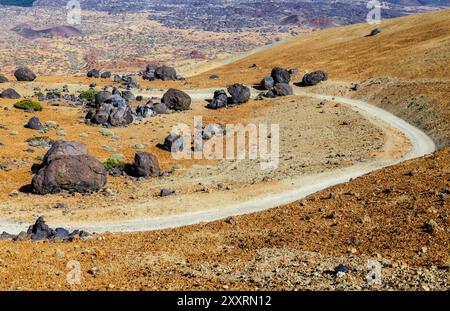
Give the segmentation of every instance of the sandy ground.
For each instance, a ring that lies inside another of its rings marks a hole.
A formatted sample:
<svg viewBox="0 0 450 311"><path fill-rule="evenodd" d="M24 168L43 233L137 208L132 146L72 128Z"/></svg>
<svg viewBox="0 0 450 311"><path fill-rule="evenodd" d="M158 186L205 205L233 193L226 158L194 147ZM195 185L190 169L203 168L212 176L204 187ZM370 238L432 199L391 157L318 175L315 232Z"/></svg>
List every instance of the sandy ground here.
<svg viewBox="0 0 450 311"><path fill-rule="evenodd" d="M135 181L122 178L110 178L107 187L113 191L113 195L101 193L90 196L66 195L37 196L25 192L13 197L9 194L26 186L25 180L31 180L30 165L37 162L33 157L44 154L46 150L38 150L30 156L25 152L27 139L32 136L32 131L20 127L31 116L8 106L8 121L4 125L3 145L2 163L10 163L11 170L2 172L4 179L2 211L11 221L28 223L43 213L49 222L68 223L91 222L95 219L123 221L129 219L158 217L215 208L241 202L265 193L275 194L307 176L326 172L358 163L373 161L388 151L383 148L387 139L400 154L389 156L398 157L408 150L408 143L402 135L375 121L371 125L360 113L332 100L311 99L307 97L294 96L270 101L254 101L242 106L214 112L204 109L205 101L195 101L192 111L149 119L145 124L133 125L128 128L112 130L121 140L112 140L101 135L98 128L71 121L83 116L79 108L52 107L36 114L44 121L50 118L62 126L68 139L86 142L92 154L101 159L106 159L108 155L103 146L111 146L117 149L114 153L124 153L130 162L135 151L132 146L137 143L144 143L147 150L157 154L164 169L169 171L176 162L166 153L154 147L164 139L171 126L182 121L192 124L194 115L202 115L206 121L222 124L231 123L280 124L280 163L278 169L273 171L260 170L260 161L249 160L199 161L185 161L180 163L183 168L165 178ZM164 186L176 190L177 196L161 199L156 196ZM56 203L63 203L67 207L62 210L55 209ZM77 137L81 132L90 133L88 138ZM62 139L51 132L49 138ZM19 163L16 156L21 153L23 157ZM154 133L149 142L147 132ZM18 131L17 135L7 135L14 130Z"/></svg>

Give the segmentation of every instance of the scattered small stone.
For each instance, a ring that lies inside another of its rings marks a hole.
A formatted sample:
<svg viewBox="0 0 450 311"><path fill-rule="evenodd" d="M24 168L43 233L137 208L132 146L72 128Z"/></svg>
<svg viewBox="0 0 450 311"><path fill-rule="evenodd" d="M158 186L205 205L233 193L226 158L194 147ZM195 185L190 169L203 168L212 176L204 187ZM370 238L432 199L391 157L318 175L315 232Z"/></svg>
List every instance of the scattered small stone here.
<svg viewBox="0 0 450 311"><path fill-rule="evenodd" d="M19 196L19 192L17 190L13 190L13 191L9 193L10 198L11 197L15 197Z"/></svg>
<svg viewBox="0 0 450 311"><path fill-rule="evenodd" d="M60 257L60 258L65 256L64 250L63 252L61 249L56 249L55 253L56 257Z"/></svg>
<svg viewBox="0 0 450 311"><path fill-rule="evenodd" d="M114 134L111 130L104 128L103 127L100 131L101 134L105 136L114 136Z"/></svg>
<svg viewBox="0 0 450 311"><path fill-rule="evenodd" d="M101 273L101 270L96 267L91 268L89 271L88 269L88 273L94 277L95 277Z"/></svg>
<svg viewBox="0 0 450 311"><path fill-rule="evenodd" d="M163 197L169 196L175 194L175 190L172 190L167 188L163 188L160 192L160 196Z"/></svg>
<svg viewBox="0 0 450 311"><path fill-rule="evenodd" d="M49 120L45 122L46 127L54 129L57 129L59 127L58 123L54 121Z"/></svg>

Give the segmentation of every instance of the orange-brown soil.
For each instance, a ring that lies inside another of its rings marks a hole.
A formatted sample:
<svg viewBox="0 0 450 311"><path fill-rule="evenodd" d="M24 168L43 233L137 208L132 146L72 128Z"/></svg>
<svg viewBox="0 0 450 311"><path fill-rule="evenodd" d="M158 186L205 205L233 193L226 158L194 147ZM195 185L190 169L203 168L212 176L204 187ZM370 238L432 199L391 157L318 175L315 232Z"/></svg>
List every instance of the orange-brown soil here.
<svg viewBox="0 0 450 311"><path fill-rule="evenodd" d="M92 240L69 243L0 242L0 289L78 289L103 290L234 289L386 289L390 288L408 290L448 289L449 250L450 172L450 149L446 148L433 155L381 170L310 196L300 202L259 213L201 225L163 231L127 234L105 234ZM371 258L382 263L383 286L375 287L366 286L366 260ZM68 285L65 278L69 270L66 266L70 260L80 261L82 276L81 285ZM345 278L337 278L328 273L340 263L348 264L351 270ZM426 226L432 219L437 226L428 232Z"/></svg>

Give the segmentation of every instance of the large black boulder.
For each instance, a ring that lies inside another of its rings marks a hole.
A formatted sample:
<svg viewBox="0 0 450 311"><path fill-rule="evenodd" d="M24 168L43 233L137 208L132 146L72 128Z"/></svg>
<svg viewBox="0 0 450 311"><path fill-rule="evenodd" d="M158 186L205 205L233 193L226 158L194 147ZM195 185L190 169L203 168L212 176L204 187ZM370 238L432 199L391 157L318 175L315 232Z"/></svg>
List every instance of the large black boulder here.
<svg viewBox="0 0 450 311"><path fill-rule="evenodd" d="M101 91L97 93L95 97L95 103L98 108L102 103L109 101L107 100L111 100L112 95L113 94L107 91Z"/></svg>
<svg viewBox="0 0 450 311"><path fill-rule="evenodd" d="M42 240L47 239L55 235L56 234L55 230L51 229L45 222L43 217L39 217L35 223L35 224L30 226L27 231L27 234L30 235L32 240Z"/></svg>
<svg viewBox="0 0 450 311"><path fill-rule="evenodd" d="M317 71L305 74L304 76L301 84L304 86L313 86L321 82L321 81L325 81L328 80L328 74L324 71L318 70L320 71Z"/></svg>
<svg viewBox="0 0 450 311"><path fill-rule="evenodd" d="M20 67L15 71L14 76L16 77L17 81L34 81L36 78L37 77L35 73L28 68L26 67Z"/></svg>
<svg viewBox="0 0 450 311"><path fill-rule="evenodd" d="M260 84L260 88L264 90L269 90L273 88L275 83L275 81L272 76L268 76L263 79Z"/></svg>
<svg viewBox="0 0 450 311"><path fill-rule="evenodd" d="M155 70L155 77L158 79L166 81L171 80L177 80L177 74L175 68L167 66L161 66Z"/></svg>
<svg viewBox="0 0 450 311"><path fill-rule="evenodd" d="M100 76L100 71L96 69L92 69L87 72L87 77L92 78L99 78Z"/></svg>
<svg viewBox="0 0 450 311"><path fill-rule="evenodd" d="M2 74L0 74L0 83L5 83L10 81Z"/></svg>
<svg viewBox="0 0 450 311"><path fill-rule="evenodd" d="M271 76L273 78L275 83L289 83L291 79L291 75L288 70L278 67L276 67L272 69Z"/></svg>
<svg viewBox="0 0 450 311"><path fill-rule="evenodd" d="M44 128L39 119L40 118L34 117L33 117L25 124L25 128L28 128L34 130L43 130Z"/></svg>
<svg viewBox="0 0 450 311"><path fill-rule="evenodd" d="M135 176L140 177L158 176L161 172L158 160L156 156L152 154L144 152L139 152L135 154L134 162L132 166L132 170Z"/></svg>
<svg viewBox="0 0 450 311"><path fill-rule="evenodd" d="M163 114L167 113L167 109L168 109L166 104L162 103L156 103L155 105L154 103L153 109L156 114Z"/></svg>
<svg viewBox="0 0 450 311"><path fill-rule="evenodd" d="M139 117L145 118L150 117L156 115L156 113L154 110L154 106L152 102L150 101L145 104L141 105L139 105L136 109L136 115Z"/></svg>
<svg viewBox="0 0 450 311"><path fill-rule="evenodd" d="M134 94L130 91L128 90L126 90L122 92L122 99L123 97L126 101L130 102L135 100L136 98Z"/></svg>
<svg viewBox="0 0 450 311"><path fill-rule="evenodd" d="M131 107L124 98L119 95L111 95L106 93L102 93L104 94L95 100L99 99L98 100L99 104L96 104L96 107L87 112L86 117L91 123L98 124L105 126L126 126L130 124L134 121L134 115L133 111Z"/></svg>
<svg viewBox="0 0 450 311"><path fill-rule="evenodd" d="M177 111L189 110L190 109L191 101L192 101L190 96L186 93L180 90L173 89L169 89L163 96L161 101L170 109Z"/></svg>
<svg viewBox="0 0 450 311"><path fill-rule="evenodd" d="M47 165L40 169L38 173L33 178L32 183L34 192L38 194L51 194L66 191L73 193L91 193L100 190L105 186L107 178L107 173L103 164L93 157L88 155L80 155L76 156L67 156L59 157L53 160Z"/></svg>
<svg viewBox="0 0 450 311"><path fill-rule="evenodd" d="M212 101L208 103L207 108L214 109L218 109L226 107L228 103L228 97L225 91L223 90L218 90L214 92L214 96Z"/></svg>
<svg viewBox="0 0 450 311"><path fill-rule="evenodd" d="M53 143L51 147L44 156L43 163L44 166L49 164L53 160L63 157L71 156L88 155L88 150L86 145L82 143L73 141L64 141L60 140Z"/></svg>
<svg viewBox="0 0 450 311"><path fill-rule="evenodd" d="M14 90L15 89L9 88L0 93L0 98L13 99L18 99L22 96Z"/></svg>
<svg viewBox="0 0 450 311"><path fill-rule="evenodd" d="M293 95L293 90L291 86L289 84L285 83L278 83L273 87L272 91L275 96L286 96Z"/></svg>
<svg viewBox="0 0 450 311"><path fill-rule="evenodd" d="M251 93L250 89L242 84L236 84L232 85L229 85L227 89L229 93L231 96L231 101L230 99L231 104L240 104L245 103L250 99Z"/></svg>
<svg viewBox="0 0 450 311"><path fill-rule="evenodd" d="M107 79L111 78L112 75L111 72L105 72L101 73L100 77L103 79Z"/></svg>
<svg viewBox="0 0 450 311"><path fill-rule="evenodd" d="M165 140L163 146L162 146L165 150L173 152L180 152L184 150L185 144L183 137L179 135L172 133L165 138Z"/></svg>

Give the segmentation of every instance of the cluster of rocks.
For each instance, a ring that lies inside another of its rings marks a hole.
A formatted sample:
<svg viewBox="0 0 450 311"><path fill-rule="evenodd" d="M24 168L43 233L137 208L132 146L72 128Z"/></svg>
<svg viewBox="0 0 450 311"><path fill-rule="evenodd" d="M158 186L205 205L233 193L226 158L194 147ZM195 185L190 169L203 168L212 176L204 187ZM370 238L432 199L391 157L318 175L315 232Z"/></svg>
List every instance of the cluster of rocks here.
<svg viewBox="0 0 450 311"><path fill-rule="evenodd" d="M168 112L168 108L166 104L164 103L154 103L152 99L151 99L146 102L146 104L138 105L136 109L136 115L138 119L141 118L145 118L154 116L160 114L165 114Z"/></svg>
<svg viewBox="0 0 450 311"><path fill-rule="evenodd" d="M126 86L127 89L139 88L139 85L133 77L133 76L129 74L126 74L121 76L119 75L114 75L113 81L116 83L119 83L125 86Z"/></svg>
<svg viewBox="0 0 450 311"><path fill-rule="evenodd" d="M146 70L141 73L143 79L149 81L159 80L168 81L177 81L184 80L183 76L178 75L175 68L167 66L158 66L150 64L146 66Z"/></svg>
<svg viewBox="0 0 450 311"><path fill-rule="evenodd" d="M98 124L104 126L126 126L132 123L134 119L132 108L129 103L129 99L134 99L134 96L129 92L120 94L120 91L114 89L113 93L106 91L102 91L96 94L94 107L88 111L85 118L88 123Z"/></svg>
<svg viewBox="0 0 450 311"><path fill-rule="evenodd" d="M251 94L250 88L242 84L234 84L227 87L227 90L230 95L229 97L224 90L219 90L215 91L213 99L208 103L207 108L214 109L218 109L223 108L228 106L237 105L248 102L250 98Z"/></svg>
<svg viewBox="0 0 450 311"><path fill-rule="evenodd" d="M48 101L49 104L57 102L64 101L68 102L70 106L80 106L85 104L89 104L87 100L79 97L74 94L68 94L69 92L67 86L63 86L62 91L55 89L51 90L47 89L44 91L47 93L40 92L42 91L35 90L35 96L39 102Z"/></svg>
<svg viewBox="0 0 450 311"><path fill-rule="evenodd" d="M117 74L113 76L113 81L117 83L120 83L125 86L129 89L135 88L139 88L139 85L132 76L131 74L117 75ZM92 69L87 72L87 77L92 78L111 79L112 75L112 73L108 71L102 72L96 69ZM93 83L92 82L91 87L95 87L97 83Z"/></svg>
<svg viewBox="0 0 450 311"><path fill-rule="evenodd" d="M180 111L189 110L191 105L192 99L188 94L182 91L174 89L169 89L163 96L160 103L154 103L152 99L143 104L137 106L136 111L131 107L130 102L144 99L136 97L128 90L121 92L115 87L112 92L106 91L102 91L96 94L95 102L90 103L90 108L85 117L88 123L101 125L107 127L114 126L127 126L136 120L166 113L170 110L175 111Z"/></svg>
<svg viewBox="0 0 450 311"><path fill-rule="evenodd" d="M25 240L41 241L39 240L68 241L72 241L78 239L84 240L88 240L92 238L91 234L85 231L81 230L75 230L70 233L67 229L63 228L58 228L54 229L49 227L45 222L44 217L39 217L34 224L30 226L26 232L25 231L21 232L17 235L15 235L4 232L0 235L0 240L27 241Z"/></svg>
<svg viewBox="0 0 450 311"><path fill-rule="evenodd" d="M98 78L107 79L111 78L112 75L111 72L107 71L103 72L99 72L101 71L96 69L92 69L87 72L87 77L90 78Z"/></svg>
<svg viewBox="0 0 450 311"><path fill-rule="evenodd" d="M262 96L271 98L281 96L286 96L294 94L292 88L289 84L291 80L291 76L294 72L294 69L289 70L279 67L275 67L272 71L270 76L265 77L260 83L259 87L264 90L268 90L268 92L260 94L259 97L263 97Z"/></svg>
<svg viewBox="0 0 450 311"><path fill-rule="evenodd" d="M107 179L107 173L102 163L88 154L87 145L78 142L60 141L56 141L48 151L39 170L32 180L33 191L38 194L51 194L66 191L72 193L91 193L100 190L105 186Z"/></svg>
<svg viewBox="0 0 450 311"><path fill-rule="evenodd" d="M199 152L203 150L203 143L215 137L222 137L228 134L224 125L214 124L210 124L204 127L197 128L195 129L201 132L201 139L200 144L195 138L193 145L190 146L194 152ZM182 136L178 134L172 132L165 138L164 143L159 145L160 148L164 150L177 153L183 151L185 147L189 147L186 145L188 144Z"/></svg>

